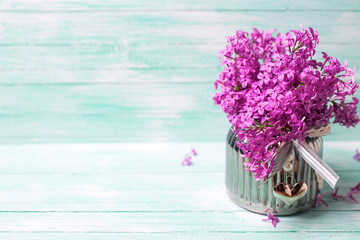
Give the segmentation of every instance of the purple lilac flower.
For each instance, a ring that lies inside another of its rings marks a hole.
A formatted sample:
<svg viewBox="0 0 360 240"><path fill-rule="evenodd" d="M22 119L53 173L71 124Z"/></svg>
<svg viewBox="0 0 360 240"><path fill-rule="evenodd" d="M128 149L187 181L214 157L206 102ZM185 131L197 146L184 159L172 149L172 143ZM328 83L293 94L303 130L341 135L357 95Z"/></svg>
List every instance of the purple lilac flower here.
<svg viewBox="0 0 360 240"><path fill-rule="evenodd" d="M355 198L353 195L360 192L360 182L355 186L350 188L350 190L347 195L348 197L354 201L354 202L359 203Z"/></svg>
<svg viewBox="0 0 360 240"><path fill-rule="evenodd" d="M192 164L191 160L191 156L187 155L186 155L183 160L182 163L182 165L188 165L188 166Z"/></svg>
<svg viewBox="0 0 360 240"><path fill-rule="evenodd" d="M218 53L223 69L215 83L215 88L220 87L220 91L213 96L213 100L227 115L228 120L233 126L233 130L239 139L238 147L242 149L244 157L250 158L250 162L245 163L246 170L253 172L257 180L267 176L272 170L277 148L282 142L286 142L296 139L304 140L310 127L326 124L334 117L334 122L347 127L354 126L360 122L357 112L358 99L354 97L350 102L346 102L347 96L353 96L358 87L354 79L354 69L349 68L346 60L343 66L335 57L322 53L323 61L314 60L315 48L319 42L318 33L311 28L307 30L301 26L301 30L293 30L283 35L279 33L274 36L274 30L266 31L254 29L252 33L237 31L235 35L227 37L228 45Z"/></svg>
<svg viewBox="0 0 360 240"><path fill-rule="evenodd" d="M354 159L358 161L360 161L360 152L359 154L358 149L356 149L356 153L353 158Z"/></svg>
<svg viewBox="0 0 360 240"><path fill-rule="evenodd" d="M330 196L331 197L335 200L343 199L345 197L342 195L337 194L338 190L338 188L337 188L334 190L329 194Z"/></svg>
<svg viewBox="0 0 360 240"><path fill-rule="evenodd" d="M354 201L354 202L359 203L354 197L353 195L359 191L355 190L350 190L347 195L348 197Z"/></svg>
<svg viewBox="0 0 360 240"><path fill-rule="evenodd" d="M267 219L263 219L263 221L271 221L275 229L278 222L279 224L279 220L280 221L278 217L274 216L271 212L267 214L268 219L267 217Z"/></svg>
<svg viewBox="0 0 360 240"><path fill-rule="evenodd" d="M316 199L316 201L315 206L317 207L322 203L327 207L329 208L328 204L322 199L322 198L325 193L319 194L321 193L317 194Z"/></svg>
<svg viewBox="0 0 360 240"><path fill-rule="evenodd" d="M360 182L355 186L350 188L350 190L355 191L356 191L360 192Z"/></svg>
<svg viewBox="0 0 360 240"><path fill-rule="evenodd" d="M191 151L194 156L197 156L197 153L195 149L193 148L192 147Z"/></svg>

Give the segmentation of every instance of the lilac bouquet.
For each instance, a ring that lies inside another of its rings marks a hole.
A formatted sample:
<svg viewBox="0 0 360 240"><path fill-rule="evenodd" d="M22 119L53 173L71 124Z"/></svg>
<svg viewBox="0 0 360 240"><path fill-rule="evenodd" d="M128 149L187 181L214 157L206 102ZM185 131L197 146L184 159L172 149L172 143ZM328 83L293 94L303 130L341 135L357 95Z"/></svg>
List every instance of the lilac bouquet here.
<svg viewBox="0 0 360 240"><path fill-rule="evenodd" d="M254 29L251 34L241 31L237 31L235 36L226 37L228 44L219 54L223 69L215 83L215 88L221 87L221 91L213 96L214 101L227 115L228 119L233 126L233 130L239 139L238 146L243 151L243 156L249 158L250 162L245 163L246 170L253 172L257 180L269 175L273 168L277 150L281 143L297 139L304 141L310 128L325 125L334 117L333 123L338 123L347 127L354 126L360 121L357 112L358 98L347 99L347 96L353 95L358 87L354 80L354 69L350 69L346 60L342 66L337 59L323 52L321 62L314 59L316 45L319 43L318 32L309 27L307 31L302 26L300 30L292 30L284 35L278 34L274 37L273 30L265 31Z"/></svg>

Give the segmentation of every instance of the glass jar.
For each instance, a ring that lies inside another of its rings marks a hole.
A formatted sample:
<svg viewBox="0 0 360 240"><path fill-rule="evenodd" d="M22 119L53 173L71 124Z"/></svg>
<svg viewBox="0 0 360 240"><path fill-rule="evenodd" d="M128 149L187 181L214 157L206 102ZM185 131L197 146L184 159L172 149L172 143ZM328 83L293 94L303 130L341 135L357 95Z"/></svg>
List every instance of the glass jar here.
<svg viewBox="0 0 360 240"><path fill-rule="evenodd" d="M248 158L241 157L241 150L237 146L238 139L231 128L227 134L226 143L226 175L225 179L227 191L230 198L234 203L241 207L254 212L266 214L270 211L275 215L288 215L303 211L313 206L316 200L316 197L323 185L323 180L306 162L296 150L294 146L283 168L267 182L263 184L264 179L256 181L251 172L244 170L244 162L249 161ZM307 189L306 193L299 199L289 203L274 195L274 187L278 184L288 185L291 189L296 183L306 183ZM323 142L320 136L315 138L306 138L306 141L321 158L323 153Z"/></svg>

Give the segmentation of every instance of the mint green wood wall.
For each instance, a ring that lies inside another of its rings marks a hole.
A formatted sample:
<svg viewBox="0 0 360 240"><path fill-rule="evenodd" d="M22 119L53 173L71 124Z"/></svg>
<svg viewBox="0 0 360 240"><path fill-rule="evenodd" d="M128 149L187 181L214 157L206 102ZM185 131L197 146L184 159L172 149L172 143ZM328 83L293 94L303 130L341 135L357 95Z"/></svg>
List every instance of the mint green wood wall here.
<svg viewBox="0 0 360 240"><path fill-rule="evenodd" d="M324 51L339 58L342 63L346 57L351 65L359 68L356 77L360 80L360 1L338 1L334 0L322 1L261 1L175 0L149 1L139 0L127 1L109 0L105 1L85 0L8 0L0 2L0 143L56 142L169 141L222 141L229 126L225 115L212 103L213 84L220 70L217 53L225 44L225 36L233 33L238 29L250 30L253 26L259 28L275 28L283 32L296 28L301 24L315 28L320 32L319 52ZM360 128L346 129L334 125L333 132L326 140L359 140Z"/></svg>

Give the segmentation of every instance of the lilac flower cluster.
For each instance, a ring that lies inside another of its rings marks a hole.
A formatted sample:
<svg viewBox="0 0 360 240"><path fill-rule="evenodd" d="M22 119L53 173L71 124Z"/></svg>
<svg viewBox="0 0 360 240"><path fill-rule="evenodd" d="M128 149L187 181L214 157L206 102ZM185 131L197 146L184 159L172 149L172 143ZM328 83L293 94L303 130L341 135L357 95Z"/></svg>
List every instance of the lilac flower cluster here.
<svg viewBox="0 0 360 240"><path fill-rule="evenodd" d="M191 159L192 159L191 156L187 155L186 155L183 160L181 164L184 165L190 166L192 164Z"/></svg>
<svg viewBox="0 0 360 240"><path fill-rule="evenodd" d="M273 226L274 226L275 229L277 224L278 223L280 222L279 218L274 215L273 213L269 212L267 215L268 218L267 219L263 219L263 221L271 221Z"/></svg>
<svg viewBox="0 0 360 240"><path fill-rule="evenodd" d="M192 148L190 153L186 154L181 164L183 165L187 165L188 166L192 165L192 161L191 163L192 158L191 155L196 156L197 156L197 153L195 149L193 148Z"/></svg>
<svg viewBox="0 0 360 240"><path fill-rule="evenodd" d="M301 30L293 30L283 35L279 33L274 37L274 30L268 31L254 29L252 33L237 31L235 36L229 36L227 40L228 44L219 54L223 71L219 74L219 78L215 83L215 88L221 87L221 91L213 96L214 101L227 115L228 119L233 126L233 130L239 139L238 146L251 161L245 164L247 170L253 172L257 180L267 176L272 170L276 151L280 144L295 139L304 140L310 127L324 125L334 116L334 122L347 127L356 125L359 121L356 105L359 101L354 96L350 102L345 101L347 96L353 95L358 87L354 80L354 69L350 69L347 62L342 66L335 57L322 53L322 61L314 60L315 48L319 42L318 33L311 28L307 30L301 26Z"/></svg>

